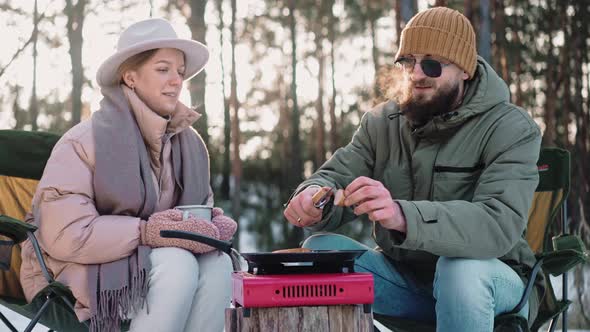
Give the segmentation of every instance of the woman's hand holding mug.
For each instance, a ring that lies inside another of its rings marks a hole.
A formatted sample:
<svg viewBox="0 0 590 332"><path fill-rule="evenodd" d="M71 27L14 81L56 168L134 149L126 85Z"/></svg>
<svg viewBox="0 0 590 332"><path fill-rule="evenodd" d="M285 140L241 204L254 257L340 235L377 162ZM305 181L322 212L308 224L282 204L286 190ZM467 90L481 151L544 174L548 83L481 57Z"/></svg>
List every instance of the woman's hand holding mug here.
<svg viewBox="0 0 590 332"><path fill-rule="evenodd" d="M204 253L214 250L214 248L204 244L194 241L170 238L163 238L159 235L161 230L176 230L192 232L204 235L216 239L220 239L220 232L216 226L211 222L189 215L187 219L183 220L183 212L176 209L171 209L159 212L151 215L147 222L142 221L140 226L141 230L141 244L149 246L154 248L159 247L177 247L185 249L195 253Z"/></svg>

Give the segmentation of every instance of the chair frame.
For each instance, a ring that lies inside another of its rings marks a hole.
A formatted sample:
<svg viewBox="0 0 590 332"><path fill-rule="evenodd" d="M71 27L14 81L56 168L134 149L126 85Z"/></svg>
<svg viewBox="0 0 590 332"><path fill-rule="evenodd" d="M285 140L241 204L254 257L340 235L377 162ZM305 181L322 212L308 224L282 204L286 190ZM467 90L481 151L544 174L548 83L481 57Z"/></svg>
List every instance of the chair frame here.
<svg viewBox="0 0 590 332"><path fill-rule="evenodd" d="M44 277L50 286L56 282L55 280L49 272L41 251L39 244L34 234L36 227L31 225L26 224L16 219L6 216L2 216L2 218L10 220L11 222L21 226L24 231L26 228L26 234L34 249L35 255L40 265ZM57 299L61 299L74 314L74 305L68 297L55 291L51 287L47 287L44 291L46 292L44 301L40 308L31 319L24 332L30 332L39 322L44 312L48 309L50 304ZM5 315L0 312L0 320L13 332L18 332L15 326L7 319ZM14 238L11 242L14 244L19 243ZM82 323L87 327L90 327L86 321ZM49 331L53 331L51 328Z"/></svg>
<svg viewBox="0 0 590 332"><path fill-rule="evenodd" d="M545 257L539 257L532 269L523 296L515 308L509 312L501 315L512 315L521 311L527 303L534 286L534 282L545 260ZM553 332L556 328L558 319L561 313L562 319L562 331L567 332L567 306L564 311L558 314L553 318L551 319L548 331ZM561 235L568 235L567 230L567 199L564 199L561 209L562 221L562 230ZM567 272L562 273L562 300L569 300L567 288L568 280ZM550 283L550 280L546 281Z"/></svg>
<svg viewBox="0 0 590 332"><path fill-rule="evenodd" d="M36 258L40 265L42 273L48 285L37 294L31 304L21 304L19 299L14 304L9 300L1 304L6 308L11 309L31 320L24 331L30 331L40 322L44 322L43 315L47 312L56 309L60 314L67 315L72 314L72 320L75 316L73 297L66 286L56 281L51 274L48 269L38 242L34 234L38 227L19 220L10 216L0 214L0 235L6 236L9 240L3 242L8 245L17 245L28 238L33 246ZM3 148L0 152L0 161L3 171L0 175L13 176L26 179L39 180L41 176L47 159L59 136L51 133L41 132L33 132L17 130L0 130L0 144ZM13 332L17 331L16 327L0 311L0 320ZM80 327L89 327L88 322L82 322ZM51 332L51 324L44 323L49 327ZM2 267L7 269L10 265ZM44 161L39 163L35 160ZM22 306L23 310L19 310Z"/></svg>

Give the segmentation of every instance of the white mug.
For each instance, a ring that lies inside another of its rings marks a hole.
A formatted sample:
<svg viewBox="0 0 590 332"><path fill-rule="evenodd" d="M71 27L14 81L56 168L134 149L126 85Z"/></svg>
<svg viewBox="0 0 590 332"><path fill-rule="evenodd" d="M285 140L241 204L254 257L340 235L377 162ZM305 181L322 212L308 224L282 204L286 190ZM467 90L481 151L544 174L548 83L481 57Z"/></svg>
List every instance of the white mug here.
<svg viewBox="0 0 590 332"><path fill-rule="evenodd" d="M183 214L182 219L185 220L189 218L189 214L198 219L203 219L211 222L212 216L212 207L204 205L184 205L182 206L176 206L175 209L181 210Z"/></svg>

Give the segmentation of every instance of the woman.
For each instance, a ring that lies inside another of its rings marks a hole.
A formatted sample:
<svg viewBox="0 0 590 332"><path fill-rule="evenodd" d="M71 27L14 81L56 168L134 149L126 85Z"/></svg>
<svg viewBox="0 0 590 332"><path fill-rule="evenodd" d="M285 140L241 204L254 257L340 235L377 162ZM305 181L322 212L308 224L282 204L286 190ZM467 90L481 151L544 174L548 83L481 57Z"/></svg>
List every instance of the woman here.
<svg viewBox="0 0 590 332"><path fill-rule="evenodd" d="M227 256L207 246L190 241L161 238L158 232L163 229L187 230L226 240L233 237L237 224L214 207L212 222L191 217L182 221L182 213L173 206L201 204L214 205L209 182L209 156L201 138L190 126L201 116L178 101L183 82L200 72L208 60L208 49L196 41L179 39L169 22L162 19L148 19L132 25L120 35L116 52L100 66L96 77L103 96L100 109L88 120L70 129L54 147L35 195L29 221L38 225L37 235L49 268L56 280L68 286L76 298L75 311L80 321L90 320L91 330L106 331L117 330L121 320L131 318L131 331L219 331L223 330L224 308L229 304L231 264ZM28 301L46 285L31 245L28 241L23 245L21 280Z"/></svg>

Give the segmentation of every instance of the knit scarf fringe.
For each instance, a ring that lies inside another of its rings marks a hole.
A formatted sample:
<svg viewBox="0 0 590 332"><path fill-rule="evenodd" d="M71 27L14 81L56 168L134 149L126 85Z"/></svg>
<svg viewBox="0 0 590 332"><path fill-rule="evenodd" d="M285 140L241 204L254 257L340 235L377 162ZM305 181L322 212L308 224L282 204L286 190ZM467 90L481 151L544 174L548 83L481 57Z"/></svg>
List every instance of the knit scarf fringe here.
<svg viewBox="0 0 590 332"><path fill-rule="evenodd" d="M89 332L101 332L120 331L121 320L129 319L129 313L136 313L143 308L146 302L146 298L148 290L148 271L141 268L137 275L132 278L130 286L126 286L120 289L112 290L103 290L99 292L98 301L98 309L96 315L90 318Z"/></svg>

